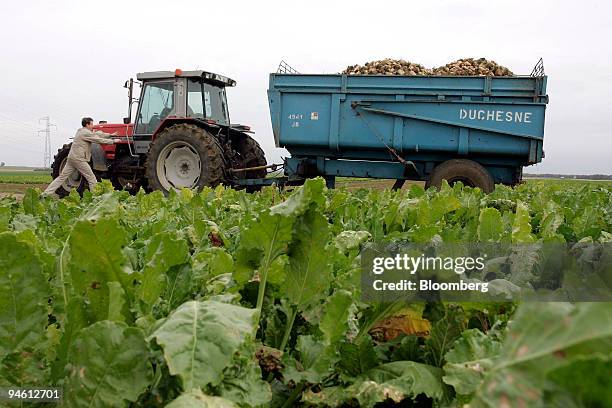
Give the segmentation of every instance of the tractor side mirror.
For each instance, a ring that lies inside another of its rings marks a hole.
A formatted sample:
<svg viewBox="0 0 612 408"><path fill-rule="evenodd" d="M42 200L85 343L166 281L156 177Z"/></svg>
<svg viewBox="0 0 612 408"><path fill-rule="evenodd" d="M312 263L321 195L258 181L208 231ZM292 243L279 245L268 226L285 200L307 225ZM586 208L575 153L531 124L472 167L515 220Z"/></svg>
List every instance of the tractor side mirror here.
<svg viewBox="0 0 612 408"><path fill-rule="evenodd" d="M123 123L126 124L130 124L131 120L132 119L128 117L124 117L123 119Z"/></svg>

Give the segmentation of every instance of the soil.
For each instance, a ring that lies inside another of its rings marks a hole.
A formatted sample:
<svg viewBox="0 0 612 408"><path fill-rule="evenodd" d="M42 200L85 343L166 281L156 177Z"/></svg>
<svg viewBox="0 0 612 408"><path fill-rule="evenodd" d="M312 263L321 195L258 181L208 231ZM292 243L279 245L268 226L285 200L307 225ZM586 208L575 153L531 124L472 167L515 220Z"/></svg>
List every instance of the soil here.
<svg viewBox="0 0 612 408"><path fill-rule="evenodd" d="M368 189L373 189L380 190L393 188L394 180L380 179L355 179L343 180L341 179L336 181L336 188L345 188L350 191L359 189L363 188ZM406 181L402 188L403 190L408 189L413 185L417 185L424 186L424 182L418 181Z"/></svg>
<svg viewBox="0 0 612 408"><path fill-rule="evenodd" d="M0 198L8 196L13 196L19 200L23 198L25 191L29 188L37 188L42 191L46 188L47 184L29 184L7 183L0 183Z"/></svg>
<svg viewBox="0 0 612 408"><path fill-rule="evenodd" d="M336 188L345 188L350 191L363 188L368 189L374 189L378 190L389 189L393 186L395 180L367 179L352 179L338 179L336 183ZM20 200L22 199L27 189L32 187L37 188L42 191L46 188L47 184L0 183L0 198L8 196L13 196ZM411 185L415 184L423 186L424 182L414 181L406 181L402 189L409 189Z"/></svg>

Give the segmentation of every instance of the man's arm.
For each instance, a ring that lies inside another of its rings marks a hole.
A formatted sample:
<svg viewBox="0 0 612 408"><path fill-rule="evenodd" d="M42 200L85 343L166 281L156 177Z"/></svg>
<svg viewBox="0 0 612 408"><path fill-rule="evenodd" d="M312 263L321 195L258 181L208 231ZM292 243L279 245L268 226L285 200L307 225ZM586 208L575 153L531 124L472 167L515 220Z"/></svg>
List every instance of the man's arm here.
<svg viewBox="0 0 612 408"><path fill-rule="evenodd" d="M101 144L112 144L115 142L111 138L112 135L101 131L97 131L93 132L88 130L87 132L88 133L83 136L83 139L89 142Z"/></svg>
<svg viewBox="0 0 612 408"><path fill-rule="evenodd" d="M103 138L107 138L112 139L114 135L115 136L118 135L118 132L115 132L111 134L101 131L97 130L92 132L93 134Z"/></svg>

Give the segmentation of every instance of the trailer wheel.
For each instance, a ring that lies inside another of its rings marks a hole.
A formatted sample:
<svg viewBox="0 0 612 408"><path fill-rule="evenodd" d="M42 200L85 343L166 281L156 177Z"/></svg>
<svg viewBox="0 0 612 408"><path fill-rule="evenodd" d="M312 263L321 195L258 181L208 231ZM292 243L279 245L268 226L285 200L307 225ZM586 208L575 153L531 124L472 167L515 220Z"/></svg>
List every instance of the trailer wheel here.
<svg viewBox="0 0 612 408"><path fill-rule="evenodd" d="M160 190L166 193L171 190L178 190L182 188L195 188L199 189L205 186L215 186L224 182L225 164L221 147L215 137L204 129L194 125L186 124L179 124L168 127L159 133L151 145L145 166L148 185L151 190Z"/></svg>
<svg viewBox="0 0 612 408"><path fill-rule="evenodd" d="M488 171L481 165L475 161L463 159L453 159L444 162L435 167L428 180L426 181L425 188L435 187L440 188L444 179L451 185L460 181L467 186L474 187L478 187L486 193L491 193L494 189L494 182L492 177Z"/></svg>
<svg viewBox="0 0 612 408"><path fill-rule="evenodd" d="M55 192L61 198L68 196L74 188L81 196L85 189L86 189L87 183L84 177L76 170ZM58 177L65 166L71 146L71 142L70 144L64 144L58 151L51 166L51 174L53 179Z"/></svg>

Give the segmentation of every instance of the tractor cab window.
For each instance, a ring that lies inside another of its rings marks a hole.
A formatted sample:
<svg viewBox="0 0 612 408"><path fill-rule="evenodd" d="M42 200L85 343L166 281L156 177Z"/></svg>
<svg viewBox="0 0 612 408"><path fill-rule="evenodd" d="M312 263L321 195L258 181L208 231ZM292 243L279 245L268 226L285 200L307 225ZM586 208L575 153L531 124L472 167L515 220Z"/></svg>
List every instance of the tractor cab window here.
<svg viewBox="0 0 612 408"><path fill-rule="evenodd" d="M141 99L139 103L140 108L136 124L136 134L152 134L163 120L168 116L174 114L174 81L169 82L147 83L144 88Z"/></svg>
<svg viewBox="0 0 612 408"><path fill-rule="evenodd" d="M225 88L193 80L188 80L187 115L195 118L211 119L222 125L229 125L229 119Z"/></svg>

